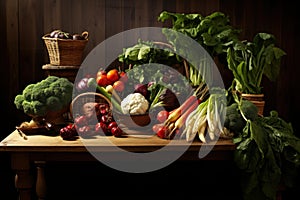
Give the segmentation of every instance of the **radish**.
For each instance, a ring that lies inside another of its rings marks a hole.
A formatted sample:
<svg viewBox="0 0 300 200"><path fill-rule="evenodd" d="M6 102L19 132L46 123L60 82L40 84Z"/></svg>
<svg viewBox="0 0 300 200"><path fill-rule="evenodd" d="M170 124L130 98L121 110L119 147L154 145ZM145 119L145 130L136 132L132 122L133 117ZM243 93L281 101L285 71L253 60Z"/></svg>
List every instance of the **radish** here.
<svg viewBox="0 0 300 200"><path fill-rule="evenodd" d="M147 84L139 84L141 83L137 84L134 86L134 92L140 93L145 97L147 97L148 93L148 89Z"/></svg>

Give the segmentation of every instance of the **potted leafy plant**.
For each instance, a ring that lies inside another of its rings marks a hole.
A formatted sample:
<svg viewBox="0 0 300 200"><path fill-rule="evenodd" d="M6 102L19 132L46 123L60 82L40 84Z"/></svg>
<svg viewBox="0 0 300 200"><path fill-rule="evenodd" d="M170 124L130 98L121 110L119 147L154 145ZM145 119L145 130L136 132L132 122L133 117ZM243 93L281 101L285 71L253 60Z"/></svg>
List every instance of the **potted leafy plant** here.
<svg viewBox="0 0 300 200"><path fill-rule="evenodd" d="M233 45L228 47L227 52L227 60L228 68L232 71L234 78L230 89L238 94L243 98L253 101L259 108L259 114L263 115L264 101L264 95L262 89L262 80L265 75L270 81L275 81L279 74L280 70L281 61L282 57L287 54L283 50L276 46L276 40L273 34L265 33L257 33L254 37L253 41L235 41Z"/></svg>

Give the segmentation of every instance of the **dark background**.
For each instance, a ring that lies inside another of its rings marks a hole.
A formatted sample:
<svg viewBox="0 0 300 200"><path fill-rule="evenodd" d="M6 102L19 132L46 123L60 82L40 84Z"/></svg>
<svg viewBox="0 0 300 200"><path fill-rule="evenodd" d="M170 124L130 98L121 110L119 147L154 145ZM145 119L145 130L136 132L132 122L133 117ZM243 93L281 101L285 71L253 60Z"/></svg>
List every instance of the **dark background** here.
<svg viewBox="0 0 300 200"><path fill-rule="evenodd" d="M85 49L85 56L97 45L107 38L123 31L135 28L152 26L159 27L167 26L156 20L162 11L185 13L198 13L206 15L219 10L229 16L233 26L242 29L241 37L250 41L257 32L270 32L277 38L278 44L287 54L283 59L279 79L275 82L263 81L263 90L266 102L265 115L271 110L277 110L282 118L292 123L296 135L300 136L299 132L300 126L297 120L300 110L298 93L300 88L299 77L300 70L296 58L300 54L298 33L300 24L297 16L299 12L295 2L279 0L184 0L76 0L0 0L0 45L1 49L0 58L1 89L0 108L3 120L0 135L1 140L13 131L16 125L28 119L24 114L16 109L13 103L14 97L23 90L26 85L43 79L46 75L41 66L50 62L42 39L43 35L55 29L62 29L72 33L80 33L86 29L89 33L89 41ZM0 182L6 192L12 190L11 175L8 155L0 153L1 175ZM231 74L224 68L219 70L223 75L225 84L230 81ZM223 172L221 178L226 178L227 174ZM48 173L56 169L54 166ZM183 164L181 170L186 170Z"/></svg>

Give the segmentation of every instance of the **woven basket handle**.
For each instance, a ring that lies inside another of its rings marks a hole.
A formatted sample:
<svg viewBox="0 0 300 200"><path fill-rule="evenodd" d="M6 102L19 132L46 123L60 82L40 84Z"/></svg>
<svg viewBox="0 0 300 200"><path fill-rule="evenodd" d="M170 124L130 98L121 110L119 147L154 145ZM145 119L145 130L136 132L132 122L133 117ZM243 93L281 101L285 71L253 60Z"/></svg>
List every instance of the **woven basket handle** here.
<svg viewBox="0 0 300 200"><path fill-rule="evenodd" d="M87 33L89 32L86 31L82 32L81 36L82 35L84 39L88 39L89 34Z"/></svg>
<svg viewBox="0 0 300 200"><path fill-rule="evenodd" d="M157 41L154 41L153 44L164 46L169 48L173 50L174 50L173 46L171 44Z"/></svg>

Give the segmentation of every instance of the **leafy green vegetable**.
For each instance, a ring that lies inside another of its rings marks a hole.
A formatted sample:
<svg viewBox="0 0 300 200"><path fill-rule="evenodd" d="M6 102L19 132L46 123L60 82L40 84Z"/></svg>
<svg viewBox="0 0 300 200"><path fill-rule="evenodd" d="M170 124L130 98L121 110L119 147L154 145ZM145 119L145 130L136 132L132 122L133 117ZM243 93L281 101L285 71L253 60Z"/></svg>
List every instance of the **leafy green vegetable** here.
<svg viewBox="0 0 300 200"><path fill-rule="evenodd" d="M137 84L147 84L151 83L151 86L147 88L150 94L148 99L150 103L150 110L154 109L159 109L158 106L162 106L169 111L179 106L178 98L185 98L192 92L186 88L189 88L189 82L183 72L183 61L181 57L174 53L174 49L170 44L158 42L146 41L139 39L136 45L123 49L123 53L119 55L119 61L130 67L125 70L129 80L131 80L127 82L128 88L133 88ZM127 93L133 91L124 91L123 95Z"/></svg>
<svg viewBox="0 0 300 200"><path fill-rule="evenodd" d="M164 106L163 102L160 99L160 97L165 89L165 86L158 84L153 82L148 88L147 88L150 93L149 98L149 102L151 102L149 107L149 111L152 111L157 108L161 106Z"/></svg>
<svg viewBox="0 0 300 200"><path fill-rule="evenodd" d="M255 120L258 116L258 110L256 106L251 102L247 100L239 100L241 101L232 103L226 107L226 114L225 118L224 127L225 127L231 131L236 135L241 133L246 124L247 120Z"/></svg>
<svg viewBox="0 0 300 200"><path fill-rule="evenodd" d="M276 42L274 35L266 33L259 33L254 36L253 42L243 41L235 41L234 45L228 47L227 52L227 61L229 69L232 71L234 78L232 86L236 90L242 93L250 93L257 94L261 93L262 86L261 85L263 74L271 81L275 81L279 74L281 61L282 57L287 54L283 50L275 46Z"/></svg>
<svg viewBox="0 0 300 200"><path fill-rule="evenodd" d="M23 110L25 114L36 116L43 116L49 111L56 111L60 110L66 106L71 102L72 98L73 87L73 83L66 78L62 78L54 76L48 76L47 78L39 82L26 86L21 94L16 95L14 102L17 109Z"/></svg>
<svg viewBox="0 0 300 200"><path fill-rule="evenodd" d="M246 120L252 120L252 121L256 119L258 116L258 110L257 106L254 105L251 101L247 100L240 100L239 107L239 109L241 113Z"/></svg>
<svg viewBox="0 0 300 200"><path fill-rule="evenodd" d="M149 41L144 41L140 39L139 39L137 43L134 46L126 48L123 49L123 53L119 55L118 60L123 63L127 65L133 65L131 66L139 65L147 63L159 63L169 65L171 65L175 63L181 63L182 61L181 59L176 56L172 50L166 46L158 45L153 42Z"/></svg>
<svg viewBox="0 0 300 200"><path fill-rule="evenodd" d="M192 86L200 85L203 81L209 85L213 84L213 73L211 67L214 58L217 57L220 62L224 62L226 57L226 51L229 46L233 44L233 41L238 40L240 30L230 25L230 18L221 12L214 12L207 16L203 16L198 13L187 14L183 13L173 13L164 11L158 16L158 21L164 22L171 19L172 24L170 28L163 28L162 32L166 37L169 43L172 44L176 53L186 59L189 63L185 67L189 77ZM200 44L201 49L194 45L195 41ZM182 35L188 36L191 40L183 38Z"/></svg>
<svg viewBox="0 0 300 200"><path fill-rule="evenodd" d="M239 107L237 103L232 103L232 104L227 106L226 109L226 114L224 123L224 127L225 127L228 129L232 132L236 134L240 133L243 129L246 123L246 122L243 118L239 110Z"/></svg>
<svg viewBox="0 0 300 200"><path fill-rule="evenodd" d="M221 12L214 12L207 16L203 16L197 13L190 14L178 13L173 13L164 11L158 16L158 21L164 22L167 20L172 20L172 25L171 29L177 31L186 35L190 37L196 41L213 57L220 54L225 53L228 47L233 41L237 40L240 30L233 28L230 24L230 20L228 16ZM168 35L166 31L165 34L169 41L174 41L174 35Z"/></svg>
<svg viewBox="0 0 300 200"><path fill-rule="evenodd" d="M258 117L253 120L248 120L242 132L233 139L237 146L234 156L235 161L237 165L241 170L242 174L242 186L244 197L244 199L265 199L276 200L276 192L280 182L282 179L287 186L292 186L294 181L292 177L295 177L300 165L300 139L295 136L291 125L279 117L277 112L273 110L270 112L270 116L262 117Z"/></svg>

